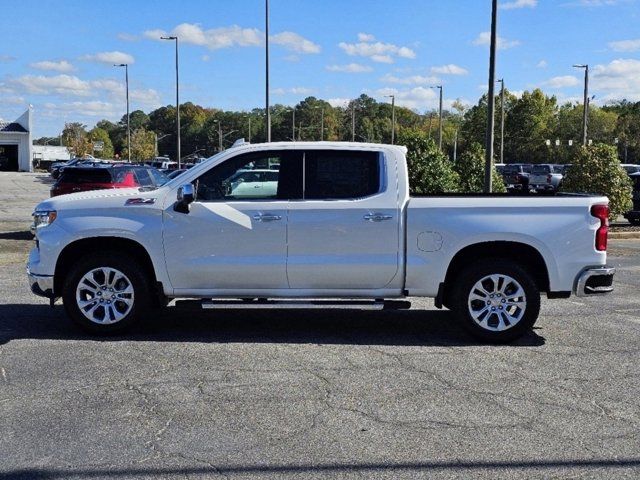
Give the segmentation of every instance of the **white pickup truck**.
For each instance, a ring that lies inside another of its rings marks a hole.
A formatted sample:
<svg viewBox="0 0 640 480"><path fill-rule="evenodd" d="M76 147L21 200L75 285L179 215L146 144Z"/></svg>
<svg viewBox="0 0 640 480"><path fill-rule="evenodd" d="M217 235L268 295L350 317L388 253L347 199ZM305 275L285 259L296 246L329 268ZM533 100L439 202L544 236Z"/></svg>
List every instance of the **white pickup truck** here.
<svg viewBox="0 0 640 480"><path fill-rule="evenodd" d="M407 308L406 296L434 297L436 307L446 306L474 335L491 342L511 341L531 328L539 315L541 291L550 299L612 292L614 269L606 266L608 199L599 196L513 197L498 195L454 195L410 197L405 147L375 144L326 142L238 145L207 160L158 188L137 188L95 191L64 195L43 201L34 210L35 246L29 256L27 271L32 291L54 301L61 296L68 315L83 327L99 334L122 330L154 307L163 307L173 298L198 298L204 308ZM277 164L277 184L260 196L231 186L239 171L268 168Z"/></svg>

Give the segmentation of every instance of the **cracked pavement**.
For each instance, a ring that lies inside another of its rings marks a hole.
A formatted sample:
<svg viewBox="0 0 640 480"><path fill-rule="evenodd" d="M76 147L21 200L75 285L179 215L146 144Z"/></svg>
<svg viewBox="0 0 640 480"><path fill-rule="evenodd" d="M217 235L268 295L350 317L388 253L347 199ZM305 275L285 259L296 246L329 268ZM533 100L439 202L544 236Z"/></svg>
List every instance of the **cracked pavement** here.
<svg viewBox="0 0 640 480"><path fill-rule="evenodd" d="M28 229L28 214L48 187L38 175L0 173L0 424L0 479L133 478L332 478L377 479L418 478L639 478L640 466L640 240L611 240L610 263L618 268L615 294L600 299L545 300L535 331L511 346L479 345L457 328L448 312L435 310L431 300L413 299L413 309L401 312L297 311L201 311L177 306L153 315L126 336L103 339L88 337L68 322L60 305L51 310L46 301L29 294L23 267L31 242L22 232Z"/></svg>

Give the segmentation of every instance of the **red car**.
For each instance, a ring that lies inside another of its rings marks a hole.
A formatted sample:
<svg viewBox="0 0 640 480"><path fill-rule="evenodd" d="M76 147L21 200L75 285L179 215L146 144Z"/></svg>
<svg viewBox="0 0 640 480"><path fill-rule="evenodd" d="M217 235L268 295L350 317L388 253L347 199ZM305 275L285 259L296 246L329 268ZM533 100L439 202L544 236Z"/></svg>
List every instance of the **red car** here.
<svg viewBox="0 0 640 480"><path fill-rule="evenodd" d="M77 167L65 168L62 174L51 190L51 197L71 193L93 190L138 187L157 187L168 181L168 177L155 169L147 166L127 165L117 165L99 166L88 168Z"/></svg>

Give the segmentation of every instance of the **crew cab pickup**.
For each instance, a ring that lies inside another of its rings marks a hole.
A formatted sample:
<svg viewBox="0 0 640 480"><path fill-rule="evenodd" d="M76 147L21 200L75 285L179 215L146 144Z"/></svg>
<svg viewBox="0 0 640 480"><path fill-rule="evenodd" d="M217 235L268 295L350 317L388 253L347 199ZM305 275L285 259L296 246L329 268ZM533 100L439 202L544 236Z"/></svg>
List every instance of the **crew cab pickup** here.
<svg viewBox="0 0 640 480"><path fill-rule="evenodd" d="M84 192L54 197L40 203L34 212L35 242L26 269L33 293L50 298L52 304L61 296L68 315L81 326L96 333L113 333L144 317L150 308L162 307L175 298L198 299L203 308L408 308L407 296L433 297L437 308L447 307L472 334L491 342L509 341L530 330L539 315L541 292L551 299L611 292L614 272L606 263L608 201L606 197L569 195L555 197L483 195L410 196L405 147L388 145L331 142L243 144L221 152L158 188L137 188ZM279 166L272 185L260 194L233 186L239 172L269 169L270 164Z"/></svg>

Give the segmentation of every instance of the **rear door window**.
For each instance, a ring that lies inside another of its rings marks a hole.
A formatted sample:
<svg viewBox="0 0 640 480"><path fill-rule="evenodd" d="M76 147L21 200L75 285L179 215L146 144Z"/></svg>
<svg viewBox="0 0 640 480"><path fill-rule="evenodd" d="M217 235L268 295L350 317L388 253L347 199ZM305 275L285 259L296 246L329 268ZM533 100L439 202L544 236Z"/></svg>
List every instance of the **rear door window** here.
<svg viewBox="0 0 640 480"><path fill-rule="evenodd" d="M333 199L355 199L367 197L381 192L381 154L376 152L321 150L307 150L304 157L304 199L328 200Z"/></svg>
<svg viewBox="0 0 640 480"><path fill-rule="evenodd" d="M60 178L60 183L86 184L87 183L111 183L111 176L109 170L104 168L82 169L66 168Z"/></svg>

